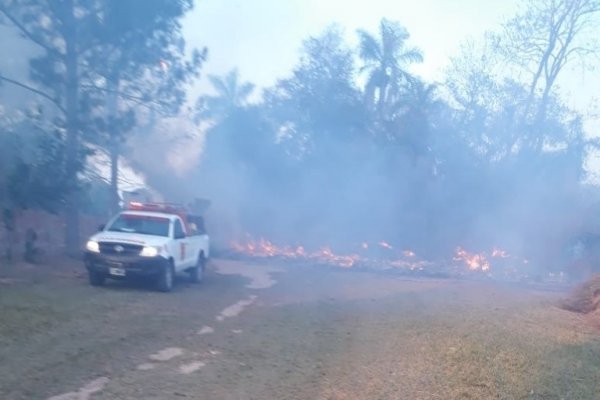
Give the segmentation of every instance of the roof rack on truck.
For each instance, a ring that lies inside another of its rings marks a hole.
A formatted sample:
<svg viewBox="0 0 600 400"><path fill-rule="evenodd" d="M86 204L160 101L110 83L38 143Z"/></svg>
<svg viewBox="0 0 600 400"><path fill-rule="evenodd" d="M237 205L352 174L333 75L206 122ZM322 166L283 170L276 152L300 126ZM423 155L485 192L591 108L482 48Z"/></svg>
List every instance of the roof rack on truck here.
<svg viewBox="0 0 600 400"><path fill-rule="evenodd" d="M206 231L203 217L197 213L188 211L188 208L181 204L175 203L166 203L154 202L150 203L134 202L130 202L128 205L128 211L137 211L160 212L170 214L174 214L180 217L188 232L192 232L204 234Z"/></svg>

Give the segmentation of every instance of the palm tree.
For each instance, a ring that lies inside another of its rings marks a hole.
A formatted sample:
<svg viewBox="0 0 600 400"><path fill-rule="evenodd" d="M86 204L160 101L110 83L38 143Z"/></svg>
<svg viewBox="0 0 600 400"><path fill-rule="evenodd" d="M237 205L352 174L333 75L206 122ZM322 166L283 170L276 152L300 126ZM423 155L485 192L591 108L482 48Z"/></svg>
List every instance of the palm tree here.
<svg viewBox="0 0 600 400"><path fill-rule="evenodd" d="M444 103L437 97L437 85L433 84L429 84L417 79L413 79L404 91L405 95L394 104L394 112L393 117L396 127L396 135L411 143L413 150L417 153L423 152L429 141L432 119L441 109Z"/></svg>
<svg viewBox="0 0 600 400"><path fill-rule="evenodd" d="M385 105L393 103L397 99L403 80L408 80L412 78L405 68L408 64L423 61L422 53L419 49L405 46L410 36L406 29L397 22L390 21L384 18L380 21L379 38L363 30L358 30L360 50L359 54L364 63L360 71L368 71L368 78L365 90L366 101L376 106L377 110L382 113Z"/></svg>
<svg viewBox="0 0 600 400"><path fill-rule="evenodd" d="M207 76L216 93L215 95L200 97L196 104L196 119L206 118L209 119L222 119L236 109L246 105L249 97L254 89L253 83L240 83L238 69L233 69L223 77L212 75Z"/></svg>

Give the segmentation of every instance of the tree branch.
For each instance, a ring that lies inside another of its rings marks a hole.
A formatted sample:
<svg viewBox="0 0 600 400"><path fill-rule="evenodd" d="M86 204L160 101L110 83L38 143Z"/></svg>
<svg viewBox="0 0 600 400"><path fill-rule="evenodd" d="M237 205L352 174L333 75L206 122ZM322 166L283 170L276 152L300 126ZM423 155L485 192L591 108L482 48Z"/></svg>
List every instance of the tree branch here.
<svg viewBox="0 0 600 400"><path fill-rule="evenodd" d="M121 91L98 87L98 86L90 84L81 84L80 87L86 89L91 89L96 90L107 93L115 94L123 99L132 101L137 104L141 104L143 103L149 105L156 105L160 106L159 102L148 100L142 97L137 96Z"/></svg>
<svg viewBox="0 0 600 400"><path fill-rule="evenodd" d="M49 46L40 39L35 36L25 28L25 26L18 21L15 17L11 15L5 7L0 6L0 12L8 18L14 26L18 28L21 33L27 38L36 44L43 48L50 53L55 54L59 54L57 51Z"/></svg>
<svg viewBox="0 0 600 400"><path fill-rule="evenodd" d="M65 109L60 103L57 99L45 93L40 90L28 85L12 79L4 76L0 74L0 80L5 81L14 85L20 87L36 94L48 100L54 104L58 109L64 113L66 113Z"/></svg>

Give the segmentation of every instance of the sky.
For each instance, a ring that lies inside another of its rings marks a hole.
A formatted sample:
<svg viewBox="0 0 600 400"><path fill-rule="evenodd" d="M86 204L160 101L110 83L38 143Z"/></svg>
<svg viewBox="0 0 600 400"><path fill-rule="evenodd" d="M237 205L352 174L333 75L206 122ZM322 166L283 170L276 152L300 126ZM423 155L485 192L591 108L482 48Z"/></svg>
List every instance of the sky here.
<svg viewBox="0 0 600 400"><path fill-rule="evenodd" d="M458 53L461 43L470 38L480 39L486 31L499 29L502 23L514 15L519 9L519 0L371 0L367 1L353 0L197 0L195 8L184 20L184 34L189 45L199 48L206 46L209 50L209 59L204 68L203 74L223 75L233 68L238 68L241 78L263 88L288 75L298 60L302 41L312 35L319 35L329 24L336 23L345 29L349 44L356 44L356 29L363 29L375 33L382 17L398 21L406 27L411 36L409 43L422 49L425 58L423 64L412 67L412 72L431 82L441 80L450 58ZM589 112L594 104L594 99L600 92L600 78L597 73L574 68L563 81L562 90L568 103L582 112ZM210 87L203 78L193 91L192 98L210 91ZM600 131L600 122L597 118L589 124L591 129Z"/></svg>
<svg viewBox="0 0 600 400"><path fill-rule="evenodd" d="M470 36L478 37L491 27L496 26L516 11L518 2L514 0L486 1L484 7L481 0L422 0L418 1L394 0L276 0L198 0L193 12L185 19L184 32L189 44L196 47L207 46L209 50L209 61L206 66L205 73L221 74L237 66L242 77L261 86L267 86L286 75L298 60L298 52L304 39L320 33L330 24L337 23L345 29L350 44L356 41L356 29L365 29L375 33L382 17L398 21L407 28L411 36L410 42L425 52L425 62L413 71L429 80L438 78L449 57L457 51L461 42Z"/></svg>

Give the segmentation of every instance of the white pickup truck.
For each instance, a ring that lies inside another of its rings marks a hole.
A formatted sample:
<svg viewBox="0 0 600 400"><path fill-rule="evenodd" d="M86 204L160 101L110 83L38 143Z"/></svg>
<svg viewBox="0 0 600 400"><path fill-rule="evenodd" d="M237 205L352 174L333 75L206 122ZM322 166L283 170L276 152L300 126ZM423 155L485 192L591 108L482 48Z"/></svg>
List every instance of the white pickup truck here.
<svg viewBox="0 0 600 400"><path fill-rule="evenodd" d="M166 204L153 203L149 204L131 203L128 210L120 212L87 241L84 258L91 285L102 286L107 278L122 279L133 277L146 277L152 279L160 291L167 292L172 291L175 275L182 272L187 272L194 283L203 279L206 261L209 256L209 237L205 231L202 217L189 215L184 208Z"/></svg>

